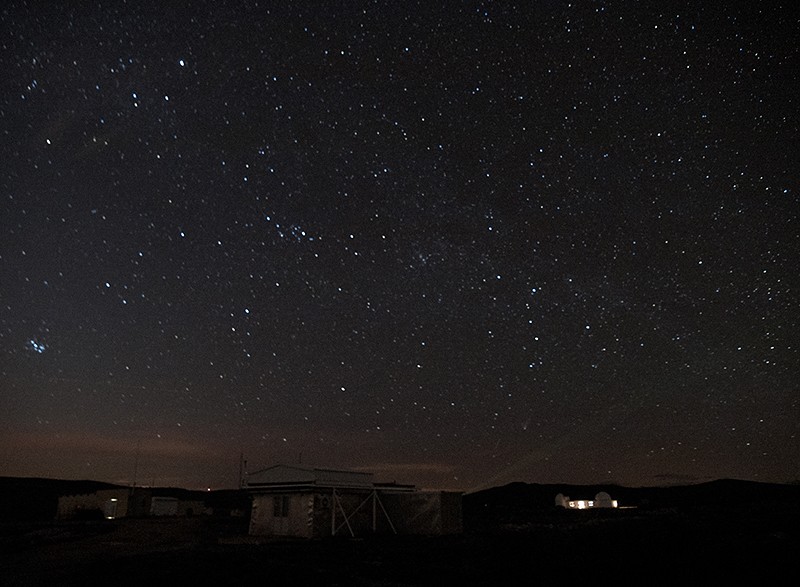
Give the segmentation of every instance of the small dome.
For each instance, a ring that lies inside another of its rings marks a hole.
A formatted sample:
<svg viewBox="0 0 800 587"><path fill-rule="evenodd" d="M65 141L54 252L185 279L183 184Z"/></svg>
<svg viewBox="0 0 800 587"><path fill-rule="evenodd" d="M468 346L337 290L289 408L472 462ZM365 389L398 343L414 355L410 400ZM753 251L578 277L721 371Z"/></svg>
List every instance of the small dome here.
<svg viewBox="0 0 800 587"><path fill-rule="evenodd" d="M594 500L594 507L614 507L614 503L611 497L607 492L602 491L597 493Z"/></svg>

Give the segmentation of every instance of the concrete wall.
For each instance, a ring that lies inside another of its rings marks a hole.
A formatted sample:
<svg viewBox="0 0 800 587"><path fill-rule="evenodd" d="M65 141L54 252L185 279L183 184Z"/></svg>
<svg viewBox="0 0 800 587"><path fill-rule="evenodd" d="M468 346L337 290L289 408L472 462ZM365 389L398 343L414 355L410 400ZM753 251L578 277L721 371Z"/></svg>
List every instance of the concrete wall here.
<svg viewBox="0 0 800 587"><path fill-rule="evenodd" d="M298 493L296 494L266 494L254 495L252 504L249 531L249 535L285 537L296 537L311 538L313 527L313 513L314 495L309 493Z"/></svg>

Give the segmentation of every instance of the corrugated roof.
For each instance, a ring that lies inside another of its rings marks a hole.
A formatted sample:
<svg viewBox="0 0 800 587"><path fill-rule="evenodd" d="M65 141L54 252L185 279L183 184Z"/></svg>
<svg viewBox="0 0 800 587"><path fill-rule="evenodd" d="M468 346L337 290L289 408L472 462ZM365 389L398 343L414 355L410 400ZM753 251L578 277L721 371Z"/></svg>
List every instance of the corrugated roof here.
<svg viewBox="0 0 800 587"><path fill-rule="evenodd" d="M373 473L322 468L315 468L281 464L248 474L247 483L248 488L296 488L305 486L324 488L356 488L373 489Z"/></svg>

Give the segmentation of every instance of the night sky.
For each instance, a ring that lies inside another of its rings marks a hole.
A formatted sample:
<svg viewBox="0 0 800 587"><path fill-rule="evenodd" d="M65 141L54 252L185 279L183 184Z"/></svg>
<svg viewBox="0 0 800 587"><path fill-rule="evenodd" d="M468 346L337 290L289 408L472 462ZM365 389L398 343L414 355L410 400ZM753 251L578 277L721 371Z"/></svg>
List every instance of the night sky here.
<svg viewBox="0 0 800 587"><path fill-rule="evenodd" d="M799 228L798 13L795 3L623 2L196 2L179 8L163 2L41 2L7 3L0 16L0 475L39 476L189 487L237 487L241 454L251 471L281 462L374 471L379 479L463 491L512 482L660 485L727 477L785 483L800 478Z"/></svg>

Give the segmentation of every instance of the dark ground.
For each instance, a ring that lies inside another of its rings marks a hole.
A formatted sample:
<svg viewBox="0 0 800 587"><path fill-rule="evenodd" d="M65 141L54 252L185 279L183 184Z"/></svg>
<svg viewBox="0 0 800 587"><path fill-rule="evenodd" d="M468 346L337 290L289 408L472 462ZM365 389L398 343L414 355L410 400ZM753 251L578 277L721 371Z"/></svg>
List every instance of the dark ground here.
<svg viewBox="0 0 800 587"><path fill-rule="evenodd" d="M607 583L644 585L715 584L728 581L750 585L795 585L800 572L800 504L797 487L753 493L751 487L734 499L716 499L706 486L707 500L673 497L672 501L642 496L635 509L570 511L552 507L552 489L518 484L464 497L464 534L444 537L394 537L256 542L246 536L246 519L208 517L71 522L19 522L0 525L0 584L4 586L29 585L169 585L176 584L299 585L487 585ZM537 491L551 499L546 508L536 500ZM738 486L724 486L725 495L742 489Z"/></svg>

